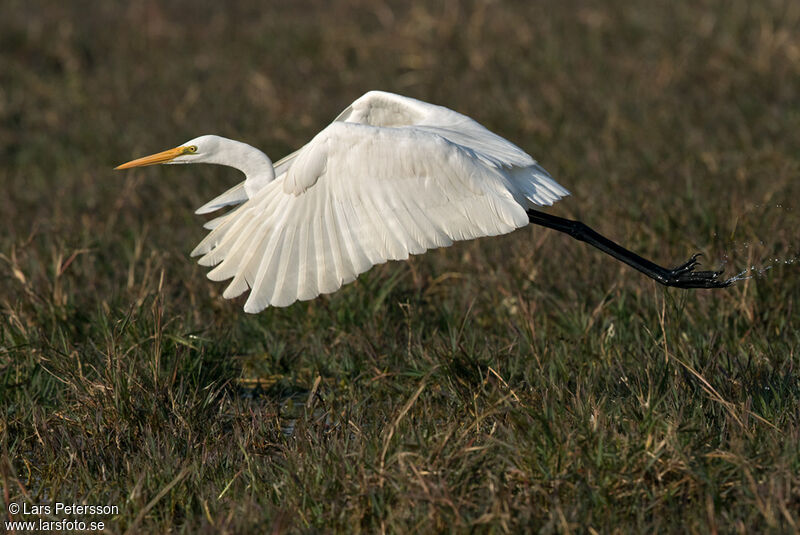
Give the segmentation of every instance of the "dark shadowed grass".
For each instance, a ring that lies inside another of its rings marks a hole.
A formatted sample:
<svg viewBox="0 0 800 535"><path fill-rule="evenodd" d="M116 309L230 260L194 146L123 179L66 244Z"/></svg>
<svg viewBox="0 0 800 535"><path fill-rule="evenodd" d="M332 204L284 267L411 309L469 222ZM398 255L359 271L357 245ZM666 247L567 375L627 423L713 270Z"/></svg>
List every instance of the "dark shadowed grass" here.
<svg viewBox="0 0 800 535"><path fill-rule="evenodd" d="M447 531L796 532L800 527L799 231L800 12L793 2L454 2L410 5L400 2L302 2L274 8L255 2L94 3L12 2L0 18L0 213L6 227L0 233L0 501L31 504L56 502L119 505L119 514L100 517L109 532L414 532ZM224 286L208 281L187 254L204 234L193 209L240 178L231 170L198 166L112 173L113 165L205 133L217 133L259 145L276 159L304 142L361 93L378 87L457 108L528 150L574 194L550 211L579 219L659 263L678 264L696 250L731 274L753 267L770 271L720 292L668 290L565 236L537 228L453 246L399 263L378 266L333 295L252 316L220 297Z"/></svg>

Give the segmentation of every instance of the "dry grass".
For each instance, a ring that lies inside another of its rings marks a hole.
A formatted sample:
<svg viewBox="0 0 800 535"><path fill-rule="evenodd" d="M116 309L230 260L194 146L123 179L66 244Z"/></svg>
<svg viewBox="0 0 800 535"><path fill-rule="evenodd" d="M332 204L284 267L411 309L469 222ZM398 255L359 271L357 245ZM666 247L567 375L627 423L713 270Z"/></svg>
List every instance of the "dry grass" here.
<svg viewBox="0 0 800 535"><path fill-rule="evenodd" d="M102 518L109 532L415 532L419 531L796 532L800 527L799 266L777 262L799 256L800 6L794 2L443 2L424 4L364 1L275 3L239 2L55 2L6 0L0 21L0 200L0 410L0 501L35 504L57 501L120 505L120 514ZM719 292L667 290L565 236L533 228L377 267L334 295L249 317L186 256L203 233L193 209L240 178L223 168L151 168L123 175L110 171L123 160L172 146L205 132L249 141L277 159L302 143L368 88L391 90L463 111L531 152L574 194L551 211L579 218L649 258L675 264L697 250L732 271L774 264L767 274Z"/></svg>

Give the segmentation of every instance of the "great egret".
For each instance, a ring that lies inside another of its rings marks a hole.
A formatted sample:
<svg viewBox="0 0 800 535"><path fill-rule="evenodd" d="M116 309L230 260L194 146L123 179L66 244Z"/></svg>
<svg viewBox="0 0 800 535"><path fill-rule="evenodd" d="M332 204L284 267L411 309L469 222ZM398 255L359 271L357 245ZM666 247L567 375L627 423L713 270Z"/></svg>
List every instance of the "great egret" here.
<svg viewBox="0 0 800 535"><path fill-rule="evenodd" d="M204 225L210 232L192 252L203 266L217 266L207 274L215 282L232 278L223 297L233 298L251 289L243 310L254 314L269 306L285 306L335 291L376 264L451 245L453 241L504 234L532 223L555 229L594 246L665 285L686 288L714 288L731 284L718 278L722 271L695 271L698 254L675 269L664 268L634 254L577 221L566 220L534 209L539 206L548 206L569 194L528 153L469 118L450 109L390 93L372 90L356 100L310 142L274 165L266 155L250 145L213 135L197 137L175 148L117 166L117 170L155 164L213 163L238 168L247 179L195 211L201 215L235 204L236 208Z"/></svg>

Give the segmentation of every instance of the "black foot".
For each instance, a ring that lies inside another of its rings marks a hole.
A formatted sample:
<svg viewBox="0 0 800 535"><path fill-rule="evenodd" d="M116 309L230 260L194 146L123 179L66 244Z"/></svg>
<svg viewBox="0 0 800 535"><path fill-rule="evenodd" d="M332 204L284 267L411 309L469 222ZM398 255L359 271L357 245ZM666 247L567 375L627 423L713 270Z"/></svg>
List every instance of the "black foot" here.
<svg viewBox="0 0 800 535"><path fill-rule="evenodd" d="M565 219L535 210L528 210L529 222L565 233L578 240L583 241L597 248L603 252L628 265L663 285L684 288L720 288L729 286L733 283L735 278L724 280L718 279L723 271L693 271L699 264L697 260L699 254L693 255L686 263L673 269L667 269L632 252L598 233L581 222Z"/></svg>
<svg viewBox="0 0 800 535"><path fill-rule="evenodd" d="M724 270L714 271L694 271L694 268L699 265L697 258L702 255L698 253L692 256L687 262L667 272L663 284L670 286L682 288L720 288L729 286L734 282L730 279L724 280L718 279Z"/></svg>

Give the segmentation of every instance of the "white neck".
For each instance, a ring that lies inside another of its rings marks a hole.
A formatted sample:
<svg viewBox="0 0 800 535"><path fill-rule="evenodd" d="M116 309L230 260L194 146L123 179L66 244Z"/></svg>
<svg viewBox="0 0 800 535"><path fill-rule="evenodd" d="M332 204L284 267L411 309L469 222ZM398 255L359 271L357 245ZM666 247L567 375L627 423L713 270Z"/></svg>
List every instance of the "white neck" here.
<svg viewBox="0 0 800 535"><path fill-rule="evenodd" d="M246 176L245 187L248 197L252 197L255 193L275 178L274 170L272 162L268 156L256 148L242 142L220 137L218 150L203 159L203 163L209 163L228 166L240 170Z"/></svg>

